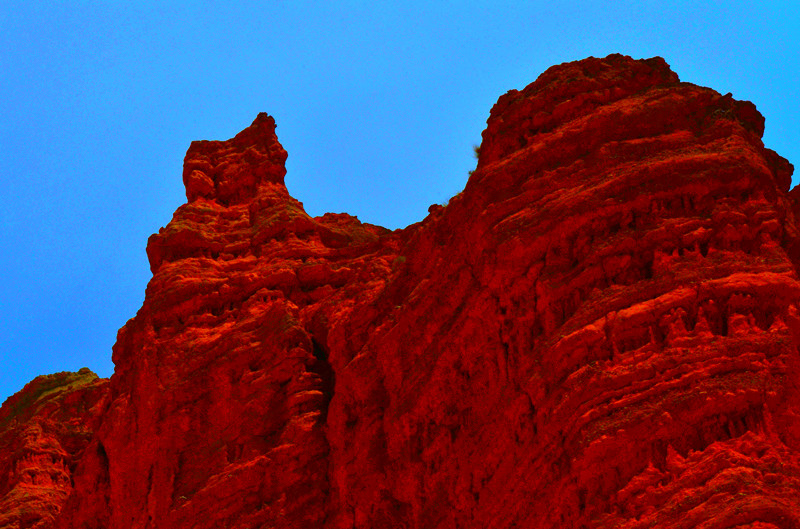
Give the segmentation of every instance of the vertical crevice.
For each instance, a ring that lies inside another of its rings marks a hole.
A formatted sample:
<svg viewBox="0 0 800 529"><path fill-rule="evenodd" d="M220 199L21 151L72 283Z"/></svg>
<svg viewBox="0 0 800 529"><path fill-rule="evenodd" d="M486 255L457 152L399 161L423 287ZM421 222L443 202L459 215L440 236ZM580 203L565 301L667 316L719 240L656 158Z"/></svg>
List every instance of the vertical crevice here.
<svg viewBox="0 0 800 529"><path fill-rule="evenodd" d="M312 337L313 352L314 360L309 369L319 377L319 390L323 393L322 414L322 419L325 420L327 416L328 407L333 396L335 383L335 377L334 372L328 360L328 350L314 338Z"/></svg>
<svg viewBox="0 0 800 529"><path fill-rule="evenodd" d="M322 400L320 404L319 431L322 435L322 440L325 444L324 453L324 459L319 460L325 476L321 478L323 482L319 484L319 489L324 495L321 521L316 527L327 527L328 520L332 512L336 512L336 486L333 478L334 464L333 447L330 437L330 432L327 427L328 409L334 393L335 381L335 374L329 360L329 352L326 346L320 342L312 335L312 352L314 360L307 369L318 377L318 388L322 394Z"/></svg>

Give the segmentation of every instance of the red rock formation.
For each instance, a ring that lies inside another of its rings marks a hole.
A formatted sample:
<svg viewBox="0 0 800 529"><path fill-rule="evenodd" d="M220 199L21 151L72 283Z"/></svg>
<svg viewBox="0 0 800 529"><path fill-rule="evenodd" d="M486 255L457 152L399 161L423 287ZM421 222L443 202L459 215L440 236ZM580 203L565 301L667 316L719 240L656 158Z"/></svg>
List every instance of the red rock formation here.
<svg viewBox="0 0 800 529"><path fill-rule="evenodd" d="M107 403L109 394L106 379L100 379L86 367L77 373L62 373L38 377L5 402L0 410L0 528L43 528L50 527L72 489L72 475L77 463L89 445Z"/></svg>
<svg viewBox="0 0 800 529"><path fill-rule="evenodd" d="M310 218L283 185L285 153L274 134L274 120L264 114L231 141L192 143L183 169L188 201L147 245L153 275L142 310L118 333L108 407L74 474L74 489L52 527L121 528L237 527L408 528L493 527L800 527L800 296L797 192L788 193L793 166L761 144L764 121L753 105L679 80L661 58L638 61L616 55L552 67L527 88L501 96L488 119L478 165L462 193L418 223L393 233L342 214Z"/></svg>

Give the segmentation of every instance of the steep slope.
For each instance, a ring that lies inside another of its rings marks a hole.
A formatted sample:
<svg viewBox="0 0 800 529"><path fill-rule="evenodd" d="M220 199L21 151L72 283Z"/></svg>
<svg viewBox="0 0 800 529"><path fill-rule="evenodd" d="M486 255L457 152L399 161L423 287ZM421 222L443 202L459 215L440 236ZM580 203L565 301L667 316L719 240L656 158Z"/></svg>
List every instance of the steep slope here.
<svg viewBox="0 0 800 529"><path fill-rule="evenodd" d="M461 194L415 229L401 250L407 264L378 298L378 316L357 315L355 328L369 326L362 343L331 342L331 358L345 351L328 417L339 527L407 524L412 527L698 527L707 522L722 527L758 520L786 527L796 523L798 511L797 275L786 248L796 248L797 230L787 194L792 167L760 143L764 122L753 106L690 84L681 84L662 60L637 61L615 56L553 67L523 91L506 94L491 111L477 169Z"/></svg>
<svg viewBox="0 0 800 529"><path fill-rule="evenodd" d="M611 56L552 67L522 91L511 90L495 104L484 132L479 161L464 190L421 222L393 233L344 214L310 218L284 188L286 153L276 139L274 119L261 113L250 127L227 142L193 142L186 157L183 175L188 201L147 245L153 275L142 310L119 331L108 407L74 474L74 488L53 527L140 528L218 527L431 528L480 527L800 527L800 331L796 192L788 193L793 166L761 144L764 121L753 105L679 80L663 60Z"/></svg>

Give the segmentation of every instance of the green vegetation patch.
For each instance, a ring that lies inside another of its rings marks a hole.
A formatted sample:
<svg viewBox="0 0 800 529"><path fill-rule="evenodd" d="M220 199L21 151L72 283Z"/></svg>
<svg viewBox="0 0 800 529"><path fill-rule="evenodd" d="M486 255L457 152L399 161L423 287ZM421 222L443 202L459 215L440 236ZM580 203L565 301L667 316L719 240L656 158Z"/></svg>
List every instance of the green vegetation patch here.
<svg viewBox="0 0 800 529"><path fill-rule="evenodd" d="M0 409L0 429L4 428L15 419L19 418L23 415L31 416L45 400L49 400L70 391L90 384L99 377L88 368L82 368L77 372L61 372L37 377L29 383L20 391L8 399Z"/></svg>

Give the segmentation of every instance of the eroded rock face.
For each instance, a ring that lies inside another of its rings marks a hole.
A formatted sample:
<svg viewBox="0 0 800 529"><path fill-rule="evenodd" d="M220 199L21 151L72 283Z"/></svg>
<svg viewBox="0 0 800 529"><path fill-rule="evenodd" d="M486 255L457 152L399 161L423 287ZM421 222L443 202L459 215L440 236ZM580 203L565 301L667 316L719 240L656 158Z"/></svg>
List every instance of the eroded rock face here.
<svg viewBox="0 0 800 529"><path fill-rule="evenodd" d="M421 222L393 233L343 214L310 218L283 185L285 153L274 134L274 120L264 114L231 141L192 143L183 169L188 201L147 245L153 275L142 310L118 333L108 407L74 474L74 488L54 524L42 527L153 528L205 527L444 528L467 527L800 527L800 282L796 192L788 193L793 166L761 144L764 121L753 105L679 80L664 61L611 56L552 67L527 88L501 96L488 121L477 167L463 191Z"/></svg>
<svg viewBox="0 0 800 529"><path fill-rule="evenodd" d="M108 380L99 378L86 368L76 373L61 373L38 377L5 402L0 410L0 528L50 528L72 489L72 478L77 464L89 446L109 399Z"/></svg>

